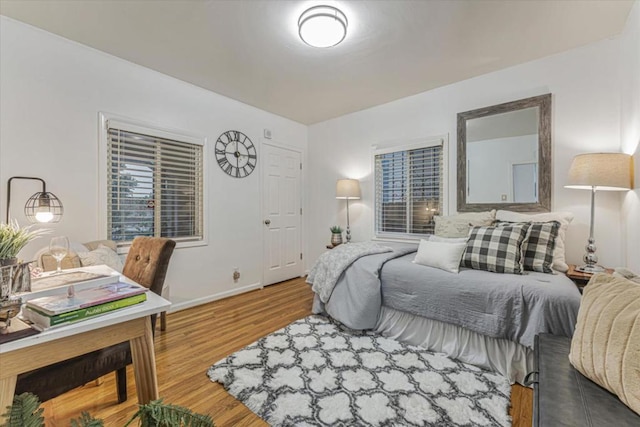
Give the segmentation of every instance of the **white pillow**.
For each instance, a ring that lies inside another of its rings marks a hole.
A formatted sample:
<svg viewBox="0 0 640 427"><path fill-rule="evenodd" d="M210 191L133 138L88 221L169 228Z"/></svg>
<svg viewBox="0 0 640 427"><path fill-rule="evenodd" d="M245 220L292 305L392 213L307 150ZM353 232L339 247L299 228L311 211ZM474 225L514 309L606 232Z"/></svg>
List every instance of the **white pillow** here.
<svg viewBox="0 0 640 427"><path fill-rule="evenodd" d="M557 221L561 224L556 238L553 256L553 269L562 272L566 272L568 268L565 257L565 243L566 233L569 223L573 220L574 216L571 212L554 212L535 214L527 214L502 210L497 210L496 217L497 221L520 222L544 222Z"/></svg>
<svg viewBox="0 0 640 427"><path fill-rule="evenodd" d="M465 243L468 241L468 237L463 237L453 238L445 237L434 235L430 235L428 239L427 240L431 242L450 243Z"/></svg>
<svg viewBox="0 0 640 427"><path fill-rule="evenodd" d="M72 251L76 253L85 252L89 251L89 249L84 245L78 242L75 242L71 241L69 247L70 251Z"/></svg>
<svg viewBox="0 0 640 427"><path fill-rule="evenodd" d="M121 273L123 268L123 263L117 253L110 248L101 244L100 244L97 249L89 252L83 252L77 253L83 266L96 265L105 265Z"/></svg>
<svg viewBox="0 0 640 427"><path fill-rule="evenodd" d="M417 264L423 265L436 268L453 273L458 273L461 259L466 247L466 243L455 243L433 242L421 239L418 250L413 262Z"/></svg>

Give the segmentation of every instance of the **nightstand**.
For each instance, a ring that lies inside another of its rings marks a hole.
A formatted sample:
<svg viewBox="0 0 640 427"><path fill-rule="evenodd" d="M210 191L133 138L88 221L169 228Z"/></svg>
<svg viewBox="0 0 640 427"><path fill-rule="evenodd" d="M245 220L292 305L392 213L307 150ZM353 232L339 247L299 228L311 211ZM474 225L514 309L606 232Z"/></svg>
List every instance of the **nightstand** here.
<svg viewBox="0 0 640 427"><path fill-rule="evenodd" d="M594 274L581 272L576 270L576 265L570 264L568 271L564 274L574 282L582 294L584 288L587 284L593 275ZM605 269L605 273L611 274L615 271L612 269Z"/></svg>

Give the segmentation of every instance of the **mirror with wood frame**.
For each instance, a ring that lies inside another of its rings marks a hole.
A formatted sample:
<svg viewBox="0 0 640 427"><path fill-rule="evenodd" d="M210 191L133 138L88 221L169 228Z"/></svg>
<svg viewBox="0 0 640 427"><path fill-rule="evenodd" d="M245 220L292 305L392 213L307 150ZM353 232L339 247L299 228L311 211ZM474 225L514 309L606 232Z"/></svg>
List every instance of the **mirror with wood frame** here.
<svg viewBox="0 0 640 427"><path fill-rule="evenodd" d="M473 212L500 209L524 212L543 212L551 210L551 93L460 113L457 116L457 211L462 212Z"/></svg>

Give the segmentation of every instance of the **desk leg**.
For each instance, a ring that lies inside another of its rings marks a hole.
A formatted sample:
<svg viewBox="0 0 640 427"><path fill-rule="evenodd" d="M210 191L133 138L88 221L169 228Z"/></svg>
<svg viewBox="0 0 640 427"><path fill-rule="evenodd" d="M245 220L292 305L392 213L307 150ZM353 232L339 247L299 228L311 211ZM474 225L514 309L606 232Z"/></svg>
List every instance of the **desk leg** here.
<svg viewBox="0 0 640 427"><path fill-rule="evenodd" d="M139 404L145 404L151 401L159 398L159 394L157 381L153 339L151 327L151 323L148 318L145 318L145 331L144 336L138 337L130 340L130 345L132 354L134 369L138 400Z"/></svg>
<svg viewBox="0 0 640 427"><path fill-rule="evenodd" d="M5 413L8 406L12 405L17 381L17 376L11 376L0 380L0 416Z"/></svg>

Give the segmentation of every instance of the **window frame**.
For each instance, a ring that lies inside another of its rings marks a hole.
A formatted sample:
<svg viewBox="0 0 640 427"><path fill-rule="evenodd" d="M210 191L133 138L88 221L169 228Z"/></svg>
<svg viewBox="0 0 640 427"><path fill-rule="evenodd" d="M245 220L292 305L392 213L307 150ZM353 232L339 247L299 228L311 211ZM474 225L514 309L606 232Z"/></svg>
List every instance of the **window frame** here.
<svg viewBox="0 0 640 427"><path fill-rule="evenodd" d="M449 141L448 134L441 135L386 143L379 145L373 145L371 154L372 188L372 194L374 195L373 212L373 219L372 223L374 240L388 241L417 242L430 234L387 232L378 232L377 222L378 212L378 195L376 189L376 155L419 149L442 145L442 171L441 175L442 179L442 203L440 215L448 215L449 211L449 184L450 180L449 173Z"/></svg>
<svg viewBox="0 0 640 427"><path fill-rule="evenodd" d="M99 227L100 235L106 239L110 239L108 232L108 221L109 217L108 202L110 195L108 173L108 153L109 135L108 128L109 122L116 122L131 131L158 137L195 144L202 145L202 239L181 240L183 238L176 238L176 248L195 247L208 245L208 199L207 195L208 175L208 150L207 137L182 130L161 127L156 124L109 113L99 112L98 182L99 208ZM128 253L131 242L122 243L118 242L118 254L124 254Z"/></svg>

